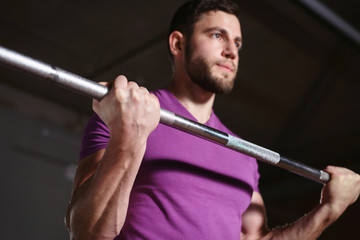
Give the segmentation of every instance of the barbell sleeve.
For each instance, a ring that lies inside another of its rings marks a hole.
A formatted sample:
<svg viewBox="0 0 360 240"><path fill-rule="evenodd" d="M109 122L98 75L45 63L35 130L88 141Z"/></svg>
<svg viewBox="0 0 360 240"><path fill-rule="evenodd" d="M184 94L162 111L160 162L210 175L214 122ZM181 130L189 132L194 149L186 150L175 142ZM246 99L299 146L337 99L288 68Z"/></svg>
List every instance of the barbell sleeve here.
<svg viewBox="0 0 360 240"><path fill-rule="evenodd" d="M160 109L160 121L161 123L216 143L228 148L255 158L266 163L279 167L320 183L327 183L330 179L330 175L324 171L316 169L299 162L286 158L275 152L237 137L207 126L183 117L165 109ZM108 93L109 89L105 86L46 63L37 60L0 46L0 63L6 66L25 73L44 79L48 80L62 87L95 99L100 100Z"/></svg>

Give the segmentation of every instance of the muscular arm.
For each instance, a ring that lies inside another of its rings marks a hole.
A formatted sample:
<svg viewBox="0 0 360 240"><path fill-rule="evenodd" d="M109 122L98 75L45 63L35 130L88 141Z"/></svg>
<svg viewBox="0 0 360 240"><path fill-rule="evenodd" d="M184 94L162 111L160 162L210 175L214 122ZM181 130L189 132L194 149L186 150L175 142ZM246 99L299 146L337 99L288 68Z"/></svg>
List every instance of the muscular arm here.
<svg viewBox="0 0 360 240"><path fill-rule="evenodd" d="M139 87L134 83L128 83L124 77L119 77L115 81L111 92L100 102L95 101L93 105L94 109L110 129L110 138L106 150L100 150L80 160L75 179L72 199L67 211L66 222L72 239L113 239L120 231L125 221L130 193L145 151L147 137L159 122L160 108L156 98L148 93L145 89Z"/></svg>
<svg viewBox="0 0 360 240"><path fill-rule="evenodd" d="M331 174L331 181L325 185L322 191L322 197L319 204L308 214L291 224L271 230L266 228L266 216L264 204L261 195L255 191L249 209L243 214L243 224L241 238L246 240L261 239L265 240L270 239L288 240L305 239L310 240L317 239L326 228L339 218L346 208L357 200L360 192L360 176L357 174L345 168L333 167L328 167L324 170Z"/></svg>

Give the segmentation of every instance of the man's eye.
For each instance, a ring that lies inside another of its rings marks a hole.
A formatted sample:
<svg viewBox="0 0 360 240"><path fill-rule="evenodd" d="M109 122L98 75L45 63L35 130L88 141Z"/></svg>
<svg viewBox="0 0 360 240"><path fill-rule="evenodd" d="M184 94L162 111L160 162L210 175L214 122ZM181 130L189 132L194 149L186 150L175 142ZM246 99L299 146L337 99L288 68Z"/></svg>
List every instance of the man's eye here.
<svg viewBox="0 0 360 240"><path fill-rule="evenodd" d="M221 34L217 33L214 33L213 35L214 37L219 39L220 37L221 39Z"/></svg>
<svg viewBox="0 0 360 240"><path fill-rule="evenodd" d="M242 43L240 42L235 42L235 45L238 50L240 50L242 47Z"/></svg>

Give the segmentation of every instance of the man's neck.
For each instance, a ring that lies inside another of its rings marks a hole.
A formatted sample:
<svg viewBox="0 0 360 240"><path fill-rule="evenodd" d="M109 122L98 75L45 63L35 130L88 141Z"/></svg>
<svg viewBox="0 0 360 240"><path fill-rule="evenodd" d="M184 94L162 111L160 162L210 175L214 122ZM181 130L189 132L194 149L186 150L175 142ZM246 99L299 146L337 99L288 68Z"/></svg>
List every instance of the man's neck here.
<svg viewBox="0 0 360 240"><path fill-rule="evenodd" d="M209 119L211 115L214 102L215 98L215 94L204 90L196 84L189 79L185 80L186 79L179 79L179 77L174 76L174 77L168 88L185 108L201 123L206 123Z"/></svg>

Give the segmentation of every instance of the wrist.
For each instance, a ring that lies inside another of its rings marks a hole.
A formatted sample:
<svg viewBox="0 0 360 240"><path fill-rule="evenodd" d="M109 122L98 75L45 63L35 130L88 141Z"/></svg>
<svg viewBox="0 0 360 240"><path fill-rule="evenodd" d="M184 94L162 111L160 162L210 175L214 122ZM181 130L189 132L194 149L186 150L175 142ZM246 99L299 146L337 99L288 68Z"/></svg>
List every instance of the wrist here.
<svg viewBox="0 0 360 240"><path fill-rule="evenodd" d="M126 151L127 150L137 152L139 151L139 148L143 148L146 145L148 134L146 133L131 129L123 129L120 131L115 131L111 129L110 128L110 133L109 146L110 144L117 149Z"/></svg>
<svg viewBox="0 0 360 240"><path fill-rule="evenodd" d="M334 222L338 219L342 212L343 211L340 211L338 207L337 208L334 204L328 203L320 203L319 206L319 210L323 213L324 217L324 222L328 224L329 225Z"/></svg>
<svg viewBox="0 0 360 240"><path fill-rule="evenodd" d="M113 152L121 155L124 157L128 157L133 159L140 158L142 159L143 156L146 148L146 144L147 140L146 138L141 138L135 139L122 136L116 137L118 136L110 136L110 138L108 144L107 149L112 151Z"/></svg>

